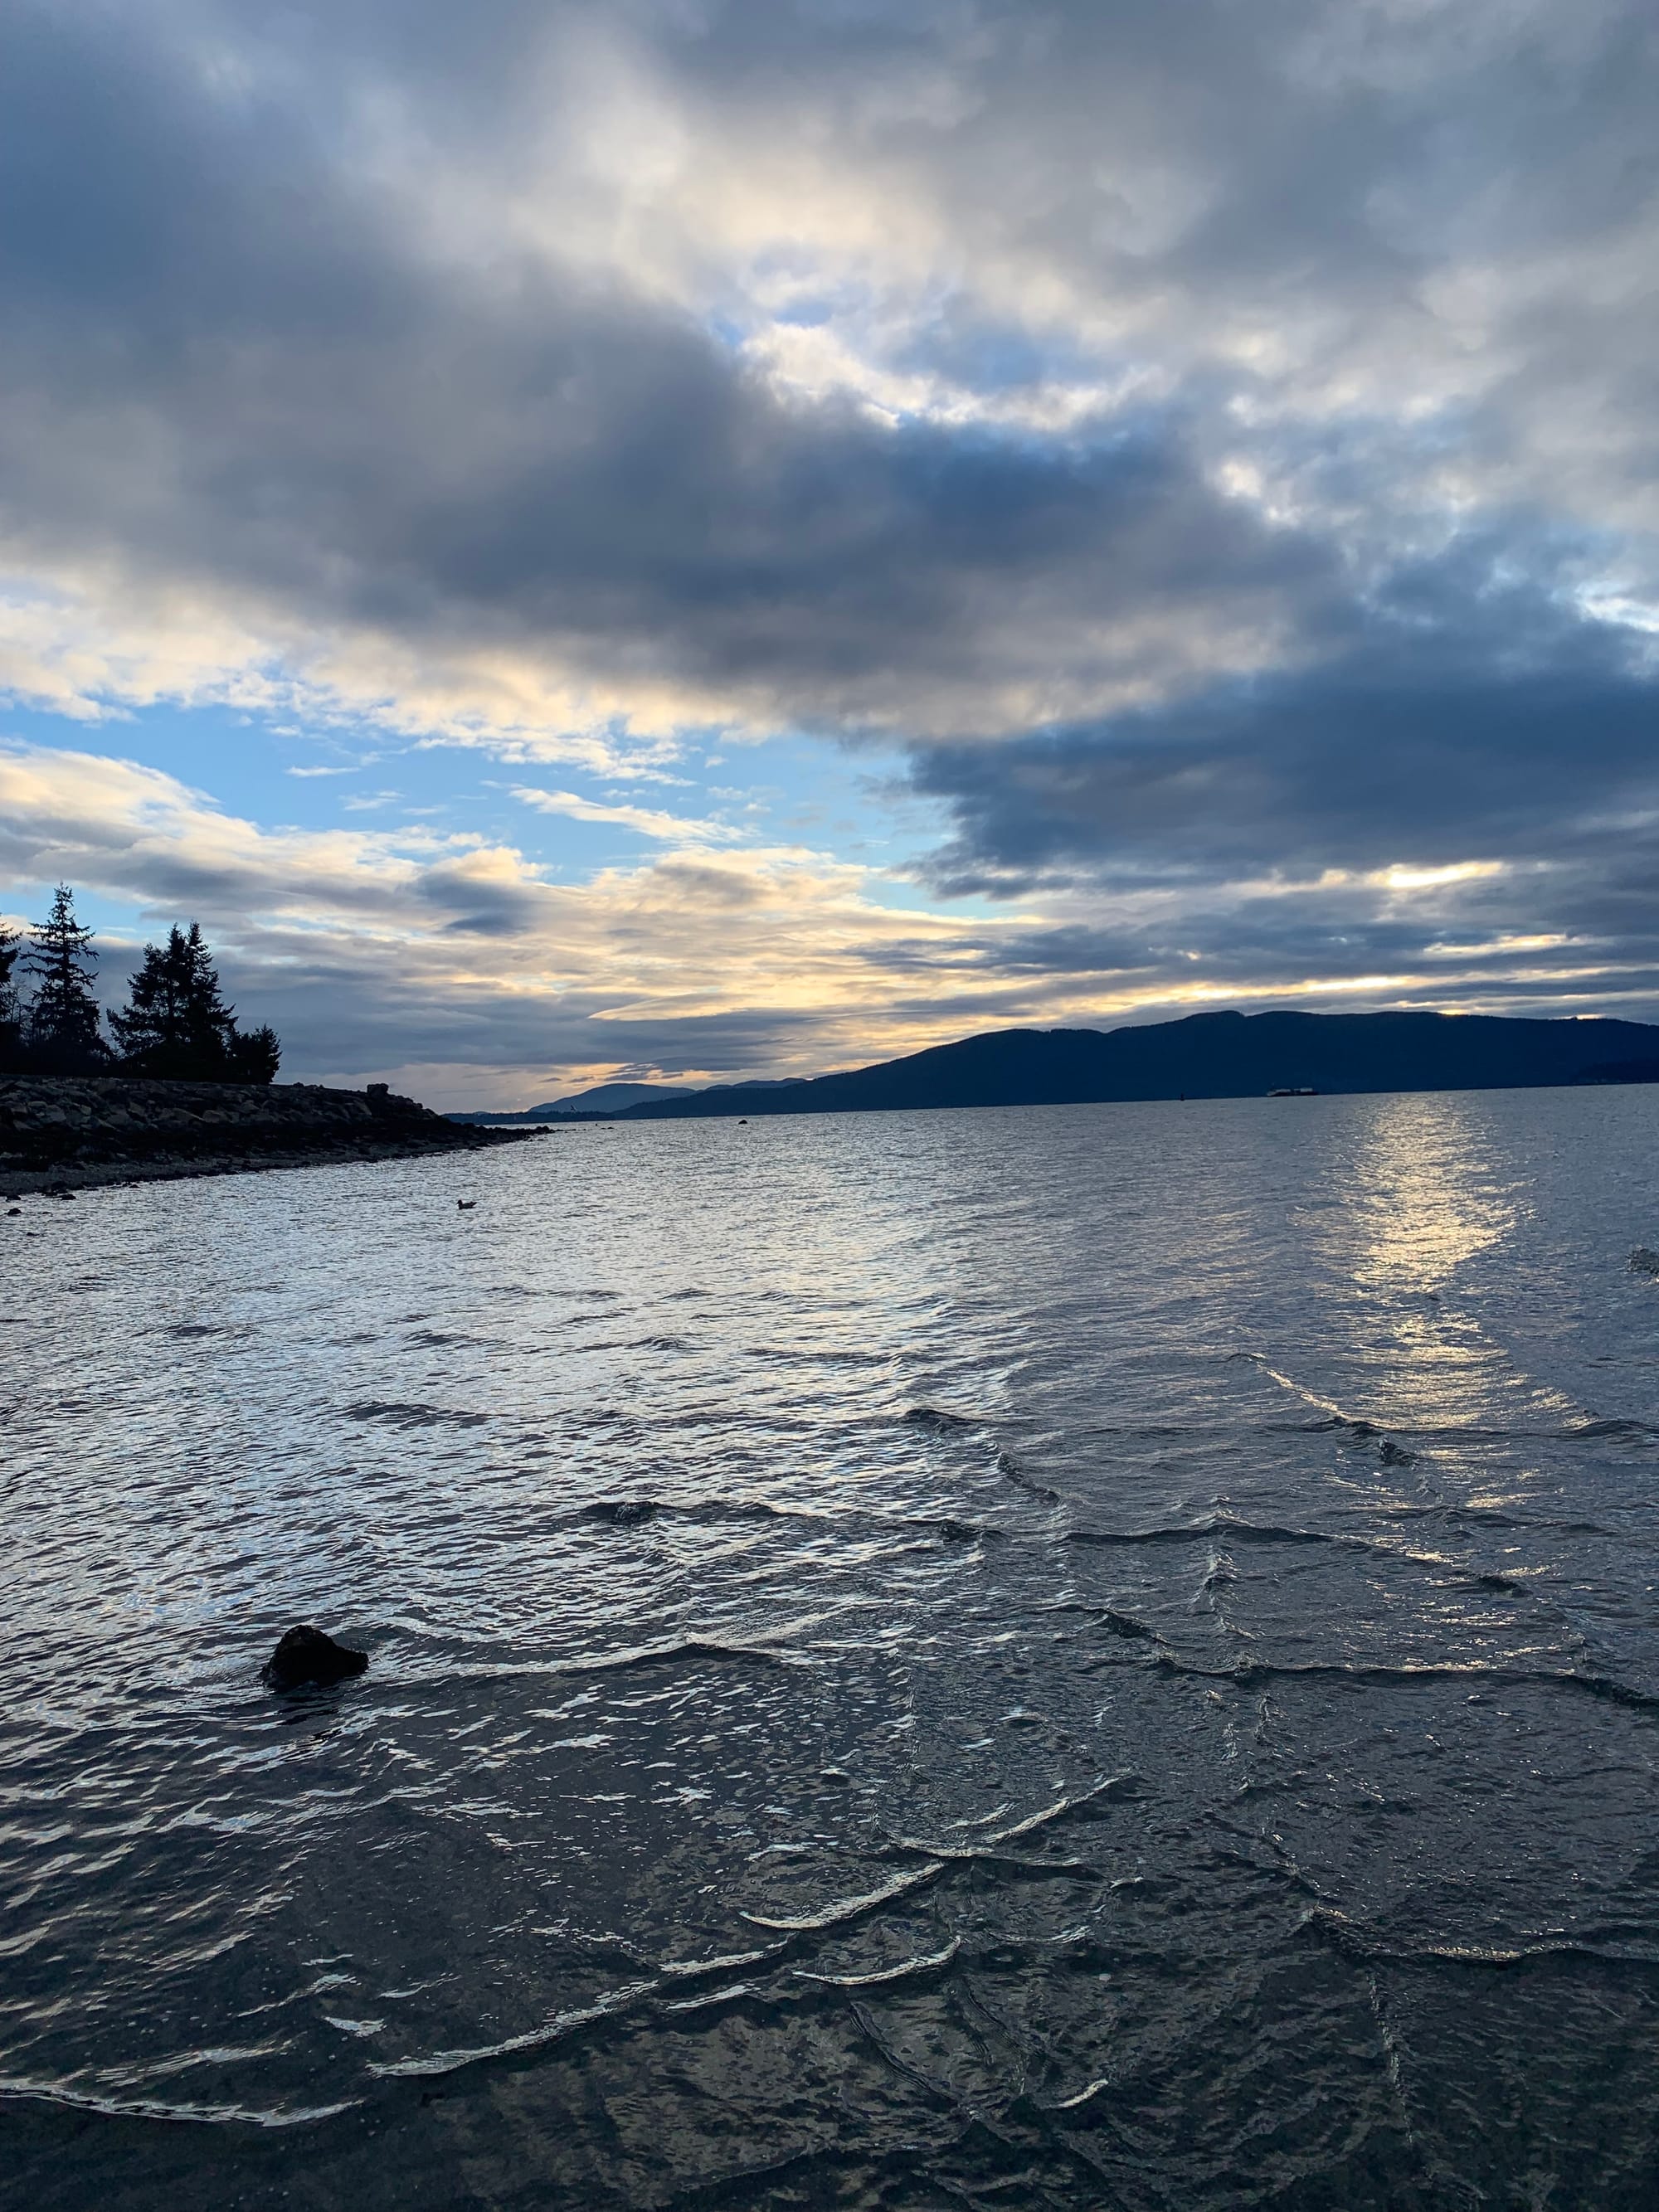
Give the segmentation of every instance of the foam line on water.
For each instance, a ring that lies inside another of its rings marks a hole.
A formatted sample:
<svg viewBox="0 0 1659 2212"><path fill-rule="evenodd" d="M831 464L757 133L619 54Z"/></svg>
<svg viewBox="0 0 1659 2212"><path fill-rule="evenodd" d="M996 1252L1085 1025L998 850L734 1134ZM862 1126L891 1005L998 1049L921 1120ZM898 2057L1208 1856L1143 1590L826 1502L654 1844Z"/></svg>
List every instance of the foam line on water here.
<svg viewBox="0 0 1659 2212"><path fill-rule="evenodd" d="M398 2060L369 2062L368 2072L381 2078L425 2079L450 2074L484 2062L542 2051L592 2027L616 2018L659 1994L661 1977L654 1978L626 1986L591 2005L554 2014L531 2030L488 2045L447 2050Z"/></svg>
<svg viewBox="0 0 1659 2212"><path fill-rule="evenodd" d="M1052 2112L1062 2112L1075 2110L1090 2102L1098 2094L1110 2086L1110 2077L1101 2076L1094 2079L1076 2093L1060 2100L1046 2109Z"/></svg>
<svg viewBox="0 0 1659 2212"><path fill-rule="evenodd" d="M960 1937L953 1937L941 1951L907 1960L890 1967L859 1973L841 1975L817 1973L799 1968L793 1970L799 1979L820 1986L849 1990L880 1987L924 1975L952 1963L961 1951Z"/></svg>
<svg viewBox="0 0 1659 2212"><path fill-rule="evenodd" d="M1589 1936L1545 1938L1505 1945L1443 1942L1404 1943L1377 1935L1327 1902L1311 1907L1300 1925L1332 1942L1340 1949L1371 1959L1405 1964L1432 1962L1478 1968L1504 1969L1541 1960L1583 1960L1613 1968L1649 1972L1659 1970L1659 1952L1615 1948L1612 1941L1599 1942Z"/></svg>
<svg viewBox="0 0 1659 2212"><path fill-rule="evenodd" d="M233 2105L174 2104L155 2099L118 2099L77 2090L66 2085L0 2075L0 2099L41 2102L100 2117L200 2125L246 2125L270 2130L307 2125L337 2116L361 2105L362 2099L349 2098L321 2106L265 2110Z"/></svg>
<svg viewBox="0 0 1659 2212"><path fill-rule="evenodd" d="M847 1924L923 1886L947 1870L945 1861L935 1858L889 1881L874 1890L852 1898L837 1900L813 1913L801 1916L774 1917L744 1911L741 1917L756 1926L787 1934L816 1933Z"/></svg>

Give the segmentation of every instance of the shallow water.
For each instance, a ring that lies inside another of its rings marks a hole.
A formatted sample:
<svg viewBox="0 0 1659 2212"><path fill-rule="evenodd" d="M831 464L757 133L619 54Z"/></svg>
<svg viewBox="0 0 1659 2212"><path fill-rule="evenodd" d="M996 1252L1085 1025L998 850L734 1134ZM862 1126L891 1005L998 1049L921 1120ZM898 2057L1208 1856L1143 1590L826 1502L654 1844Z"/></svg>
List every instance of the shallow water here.
<svg viewBox="0 0 1659 2212"><path fill-rule="evenodd" d="M1659 1238L1658 1091L1623 1090L905 1115L570 1129L496 1154L97 1192L0 1222L0 1466L8 1564L0 1729L0 2160L30 2205L816 2207L1650 2206L1659 2196L1658 1283L1627 1261ZM362 1680L283 1699L258 1680L276 1634L304 1618L371 1650Z"/></svg>

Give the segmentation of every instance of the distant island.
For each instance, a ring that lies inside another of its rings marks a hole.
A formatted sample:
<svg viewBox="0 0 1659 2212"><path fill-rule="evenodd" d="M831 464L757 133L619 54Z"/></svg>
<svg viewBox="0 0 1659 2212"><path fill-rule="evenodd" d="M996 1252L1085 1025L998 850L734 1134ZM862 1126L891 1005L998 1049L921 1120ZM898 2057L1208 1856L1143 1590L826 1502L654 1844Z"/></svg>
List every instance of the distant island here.
<svg viewBox="0 0 1659 2212"><path fill-rule="evenodd" d="M1659 1026L1601 1018L1547 1019L1426 1012L1338 1014L1221 1012L1109 1030L1073 1029L997 1030L860 1069L800 1081L738 1085L641 1101L606 1117L627 1121L1231 1097L1296 1092L1343 1093L1452 1091L1659 1081Z"/></svg>
<svg viewBox="0 0 1659 2212"><path fill-rule="evenodd" d="M456 1110L447 1118L464 1126L520 1126L565 1120L628 1118L635 1107L693 1097L713 1098L740 1087L746 1097L758 1091L793 1087L808 1079L760 1079L743 1085L722 1085L695 1089L690 1086L634 1082L616 1082L596 1086L519 1111Z"/></svg>
<svg viewBox="0 0 1659 2212"><path fill-rule="evenodd" d="M593 1115L611 1118L636 1105L678 1099L692 1095L690 1086L633 1082L613 1082L596 1086L515 1112L481 1110L454 1111L447 1117L463 1126L518 1126Z"/></svg>

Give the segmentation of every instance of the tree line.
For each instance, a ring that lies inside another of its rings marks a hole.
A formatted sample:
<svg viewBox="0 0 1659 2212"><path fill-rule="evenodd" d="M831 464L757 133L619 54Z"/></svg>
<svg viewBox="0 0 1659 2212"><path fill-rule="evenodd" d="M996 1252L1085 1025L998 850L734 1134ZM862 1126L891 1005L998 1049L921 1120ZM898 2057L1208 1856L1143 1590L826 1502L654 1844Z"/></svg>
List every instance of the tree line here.
<svg viewBox="0 0 1659 2212"><path fill-rule="evenodd" d="M274 1079L280 1060L280 1041L269 1024L243 1031L222 994L212 957L197 923L171 927L165 945L146 945L143 961L131 979L127 1006L107 1014L108 1038L93 986L98 965L92 930L77 921L70 888L59 884L47 920L30 927L26 937L0 927L0 1072L54 1074L121 1073L201 1080L268 1084Z"/></svg>

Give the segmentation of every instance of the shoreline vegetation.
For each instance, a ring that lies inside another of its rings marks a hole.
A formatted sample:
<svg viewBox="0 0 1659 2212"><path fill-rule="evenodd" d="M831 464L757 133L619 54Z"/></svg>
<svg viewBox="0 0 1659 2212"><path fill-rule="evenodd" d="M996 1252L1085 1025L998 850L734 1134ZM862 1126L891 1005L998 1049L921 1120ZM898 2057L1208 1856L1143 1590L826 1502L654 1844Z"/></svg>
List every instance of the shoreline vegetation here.
<svg viewBox="0 0 1659 2212"><path fill-rule="evenodd" d="M72 888L58 884L48 918L29 927L27 939L0 927L0 1076L92 1077L111 1074L254 1085L273 1083L280 1062L281 1040L267 1024L245 1031L224 999L214 961L197 922L171 927L164 945L146 944L141 963L129 980L126 1006L104 1010L94 990L98 964L94 931L77 920Z"/></svg>
<svg viewBox="0 0 1659 2212"><path fill-rule="evenodd" d="M537 1133L466 1128L378 1083L361 1092L302 1084L276 1085L281 1042L268 1024L244 1030L223 995L212 956L196 922L172 927L164 944L146 945L122 1008L105 1011L93 990L97 968L93 932L76 919L71 888L58 884L49 916L23 937L0 929L0 1193L8 1202L37 1192L61 1196L89 1187L328 1164L477 1151Z"/></svg>

